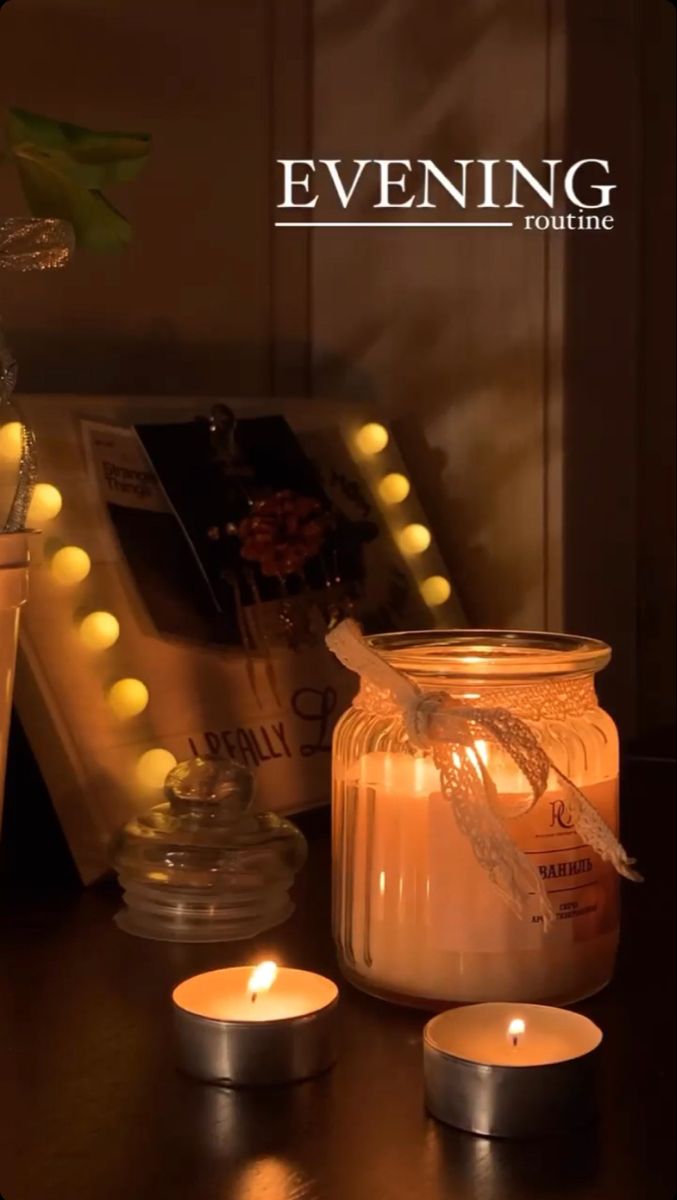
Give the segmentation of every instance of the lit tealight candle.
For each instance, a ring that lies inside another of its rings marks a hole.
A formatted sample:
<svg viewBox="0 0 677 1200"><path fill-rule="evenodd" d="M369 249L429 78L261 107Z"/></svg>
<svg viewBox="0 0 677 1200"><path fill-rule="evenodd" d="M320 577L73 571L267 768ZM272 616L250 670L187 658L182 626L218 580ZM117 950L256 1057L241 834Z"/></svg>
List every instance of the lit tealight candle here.
<svg viewBox="0 0 677 1200"><path fill-rule="evenodd" d="M236 967L204 973L184 981L174 990L173 1000L180 1066L188 1075L222 1086L264 1085L289 1082L313 1076L329 1068L335 1060L335 1012L339 991L332 981L310 972L279 966L268 960L253 967Z"/></svg>
<svg viewBox="0 0 677 1200"><path fill-rule="evenodd" d="M596 1052L602 1042L602 1033L592 1021L570 1010L536 1005L490 1003L462 1007L439 1014L424 1029L424 1069L426 1104L430 1112L443 1122L475 1133L506 1137L527 1137L555 1132L588 1121L594 1116Z"/></svg>

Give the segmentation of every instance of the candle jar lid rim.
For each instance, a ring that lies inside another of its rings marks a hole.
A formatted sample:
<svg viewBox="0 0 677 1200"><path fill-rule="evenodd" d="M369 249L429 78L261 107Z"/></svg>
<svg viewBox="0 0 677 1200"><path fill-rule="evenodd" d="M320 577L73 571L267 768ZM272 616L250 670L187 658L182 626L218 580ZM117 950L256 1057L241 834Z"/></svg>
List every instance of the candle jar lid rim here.
<svg viewBox="0 0 677 1200"><path fill-rule="evenodd" d="M611 648L602 640L577 635L536 631L477 629L424 630L370 635L367 639L368 644L394 666L406 674L415 677L510 679L515 680L553 676L591 674L603 669L611 658Z"/></svg>

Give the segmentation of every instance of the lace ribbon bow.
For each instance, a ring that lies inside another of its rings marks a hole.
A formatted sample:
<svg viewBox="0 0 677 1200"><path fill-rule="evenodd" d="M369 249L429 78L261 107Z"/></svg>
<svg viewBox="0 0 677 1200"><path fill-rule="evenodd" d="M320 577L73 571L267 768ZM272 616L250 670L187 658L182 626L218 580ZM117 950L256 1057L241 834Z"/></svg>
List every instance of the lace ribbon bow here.
<svg viewBox="0 0 677 1200"><path fill-rule="evenodd" d="M482 737L500 745L527 779L532 793L531 808L546 791L551 770L558 778L578 836L602 859L611 863L619 874L636 881L641 879L627 853L580 789L554 764L527 723L505 708L468 708L457 705L446 692L424 692L368 645L356 623L348 618L335 627L326 637L326 644L345 667L358 674L369 693L371 710L388 716L395 709L400 718L407 740L416 751L431 756L440 776L443 795L451 803L459 829L468 838L476 858L512 910L522 918L538 912L546 930L556 918L541 876L511 837L498 813L497 789L480 755L475 751L475 738Z"/></svg>

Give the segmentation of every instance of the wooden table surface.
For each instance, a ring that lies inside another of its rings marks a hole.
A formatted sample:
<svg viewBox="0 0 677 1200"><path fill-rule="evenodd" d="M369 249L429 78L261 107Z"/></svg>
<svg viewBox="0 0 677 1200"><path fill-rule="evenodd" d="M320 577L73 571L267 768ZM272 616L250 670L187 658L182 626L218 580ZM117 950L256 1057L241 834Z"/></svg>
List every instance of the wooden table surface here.
<svg viewBox="0 0 677 1200"><path fill-rule="evenodd" d="M643 766L626 771L624 836L648 877L644 885L623 884L624 924L620 961L614 985L580 1008L604 1028L600 1122L588 1130L536 1142L491 1141L444 1127L426 1115L422 1103L421 1036L425 1015L372 1000L344 984L340 1004L340 1058L334 1070L317 1080L269 1091L233 1092L192 1083L174 1069L169 998L173 984L192 973L265 955L337 977L329 929L329 853L326 835L316 834L297 897L298 911L284 926L249 943L199 947L146 942L121 934L111 921L120 897L112 884L81 891L27 880L26 894L14 883L0 894L0 1191L6 1200L409 1200L671 1200L675 1193L673 1164L674 862L673 772L663 766Z"/></svg>

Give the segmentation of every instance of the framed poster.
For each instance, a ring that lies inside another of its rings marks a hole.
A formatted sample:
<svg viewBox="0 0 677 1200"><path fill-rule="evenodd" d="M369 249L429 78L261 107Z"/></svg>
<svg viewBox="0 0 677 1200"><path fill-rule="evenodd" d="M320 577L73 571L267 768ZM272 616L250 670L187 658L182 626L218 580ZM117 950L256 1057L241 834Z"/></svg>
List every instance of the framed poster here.
<svg viewBox="0 0 677 1200"><path fill-rule="evenodd" d="M329 800L330 742L333 724L350 700L354 683L324 648L324 635L329 621L352 612L370 630L458 624L462 616L389 431L357 411L325 401L262 401L26 396L21 407L39 442L39 483L31 511L43 534L35 537L29 601L23 619L14 699L85 883L107 870L109 840L129 817L160 799L166 774L177 761L204 754L231 756L254 770L259 807L291 814Z"/></svg>

